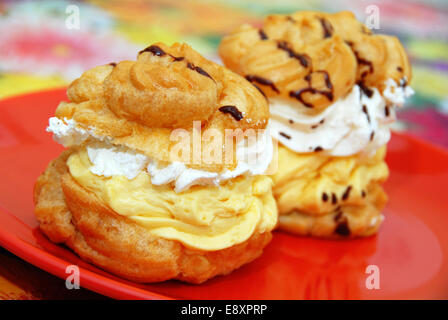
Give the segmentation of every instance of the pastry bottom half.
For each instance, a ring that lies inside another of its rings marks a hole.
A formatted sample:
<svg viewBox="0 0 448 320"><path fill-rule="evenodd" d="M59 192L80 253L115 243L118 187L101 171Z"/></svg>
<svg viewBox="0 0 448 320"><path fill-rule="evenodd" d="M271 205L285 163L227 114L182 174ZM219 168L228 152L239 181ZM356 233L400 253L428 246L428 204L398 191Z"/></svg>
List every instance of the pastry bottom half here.
<svg viewBox="0 0 448 320"><path fill-rule="evenodd" d="M138 282L156 282L174 279L192 283L200 283L215 276L227 274L260 256L264 247L270 242L272 236L271 232L255 233L244 242L222 250L206 251L188 248L178 241L165 239L152 235L143 227L127 218L116 213L99 200L95 195L78 184L69 173L66 162L71 152L67 150L49 164L45 172L39 177L34 190L35 209L40 228L53 242L65 244L77 253L81 258L123 278Z"/></svg>
<svg viewBox="0 0 448 320"><path fill-rule="evenodd" d="M357 155L346 157L337 157L327 156L317 152L309 154L297 154L279 144L278 152L278 169L273 176L274 184L273 192L277 202L279 211L279 229L287 231L293 234L329 238L341 238L370 236L377 232L384 218L381 212L387 201L387 196L381 185L387 179L389 172L385 160L386 148L382 147L372 156Z"/></svg>

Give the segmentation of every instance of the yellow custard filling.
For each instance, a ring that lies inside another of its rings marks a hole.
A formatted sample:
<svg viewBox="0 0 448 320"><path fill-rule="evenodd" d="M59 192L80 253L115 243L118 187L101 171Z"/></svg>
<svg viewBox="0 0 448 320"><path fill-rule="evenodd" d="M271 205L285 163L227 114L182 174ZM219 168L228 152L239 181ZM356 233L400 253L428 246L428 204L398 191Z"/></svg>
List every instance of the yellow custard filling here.
<svg viewBox="0 0 448 320"><path fill-rule="evenodd" d="M305 212L310 215L318 216L333 212L339 206L365 206L370 189L386 180L389 173L387 165L384 160L386 153L386 146L380 147L374 156L366 157L356 155L344 157L335 157L322 155L318 153L310 153L304 154L296 153L279 144L278 153L278 171L272 176L274 183L273 191L276 198L280 215L288 214L294 211Z"/></svg>
<svg viewBox="0 0 448 320"><path fill-rule="evenodd" d="M84 148L71 155L67 161L68 168L75 181L95 195L118 214L125 216L148 229L148 232L165 239L176 240L191 248L210 251L224 249L243 242L249 238L256 232L262 233L271 231L277 225L277 208L272 193L272 179L266 176L239 177L229 181L220 186L196 186L177 194L170 185L155 186L151 184L151 176L144 170L131 180L123 176L104 177L93 174L89 169L92 165Z"/></svg>

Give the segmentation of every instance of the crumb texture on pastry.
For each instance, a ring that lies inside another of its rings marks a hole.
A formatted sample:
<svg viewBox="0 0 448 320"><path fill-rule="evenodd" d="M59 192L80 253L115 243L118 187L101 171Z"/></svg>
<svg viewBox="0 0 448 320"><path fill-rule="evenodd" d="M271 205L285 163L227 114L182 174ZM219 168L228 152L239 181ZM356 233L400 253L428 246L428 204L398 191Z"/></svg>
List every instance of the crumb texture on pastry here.
<svg viewBox="0 0 448 320"><path fill-rule="evenodd" d="M279 212L279 228L297 234L325 237L343 237L366 236L375 233L383 220L381 212L388 198L380 185L388 178L389 171L384 159L387 147L381 147L373 157L362 157L358 155L346 157L339 157L325 156L318 154L300 154L291 151L280 144L279 149L279 163L277 172L273 175L274 185L274 195L277 201Z"/></svg>
<svg viewBox="0 0 448 320"><path fill-rule="evenodd" d="M307 11L302 11L287 15L269 15L260 29L245 24L224 38L219 47L219 53L225 65L234 71L244 76L263 91L268 97L278 97L299 102L301 105L316 111L322 110L350 92L355 83L366 87L375 87L382 92L385 88L385 83L389 78L401 85L403 80L410 82L412 74L407 56L399 40L393 36L372 34L368 28L356 19L353 13L346 11L333 14Z"/></svg>
<svg viewBox="0 0 448 320"><path fill-rule="evenodd" d="M44 173L39 177L34 190L34 199L36 206L36 214L42 229L52 241L65 244L71 248L85 260L127 279L139 282L156 282L171 279L176 279L192 283L200 283L215 276L227 274L261 255L263 249L272 238L271 232L255 233L244 242L223 250L209 251L189 249L179 242L154 236L145 228L123 216L117 214L92 193L78 184L69 173L66 162L73 150L67 150L55 160L51 162Z"/></svg>

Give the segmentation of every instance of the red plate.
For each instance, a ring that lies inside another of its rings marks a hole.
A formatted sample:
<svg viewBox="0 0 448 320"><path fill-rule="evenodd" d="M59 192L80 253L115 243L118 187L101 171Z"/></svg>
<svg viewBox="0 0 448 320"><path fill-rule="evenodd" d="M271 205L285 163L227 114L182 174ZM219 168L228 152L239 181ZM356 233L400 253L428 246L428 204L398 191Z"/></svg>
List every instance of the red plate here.
<svg viewBox="0 0 448 320"><path fill-rule="evenodd" d="M48 119L53 114L58 102L66 98L64 90L60 89L11 98L0 102L0 245L29 262L61 278L65 278L65 268L73 263L80 267L81 286L114 298L130 298L245 299L409 299L417 298L448 299L448 294L448 167L448 152L409 136L395 133L390 144L387 160L392 173L386 185L390 200L384 211L386 218L378 236L362 239L342 241L329 241L295 237L277 231L272 242L261 258L225 277L219 277L200 285L189 285L175 281L146 285L133 283L114 276L81 260L67 248L53 244L39 231L33 212L32 191L34 182L50 160L56 157L62 150L45 131ZM370 265L378 266L380 289L369 289L365 286L368 275L365 269Z"/></svg>

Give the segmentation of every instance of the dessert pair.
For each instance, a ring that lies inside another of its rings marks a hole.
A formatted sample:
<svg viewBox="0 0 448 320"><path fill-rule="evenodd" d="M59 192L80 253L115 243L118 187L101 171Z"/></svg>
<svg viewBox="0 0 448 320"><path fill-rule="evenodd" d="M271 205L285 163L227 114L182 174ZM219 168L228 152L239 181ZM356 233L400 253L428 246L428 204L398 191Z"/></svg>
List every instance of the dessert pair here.
<svg viewBox="0 0 448 320"><path fill-rule="evenodd" d="M300 12L289 16L269 16L261 30L245 25L223 40L218 51L228 69L205 59L185 44L155 44L141 51L136 60L96 67L86 72L69 86L67 93L69 101L60 103L47 129L67 150L51 163L37 181L34 192L37 216L42 231L54 242L66 244L84 259L113 273L138 282L152 282L176 279L197 284L217 275L226 274L259 256L272 237L271 231L277 226L297 234L330 237L366 236L376 232L382 220L381 211L387 198L380 185L389 173L384 161L385 147L390 135L387 125L394 119L394 106L409 93L410 67L402 47L396 38L373 35L349 13L330 15L311 12ZM274 175L265 175L274 157L279 160ZM276 157L270 134L279 144Z"/></svg>

